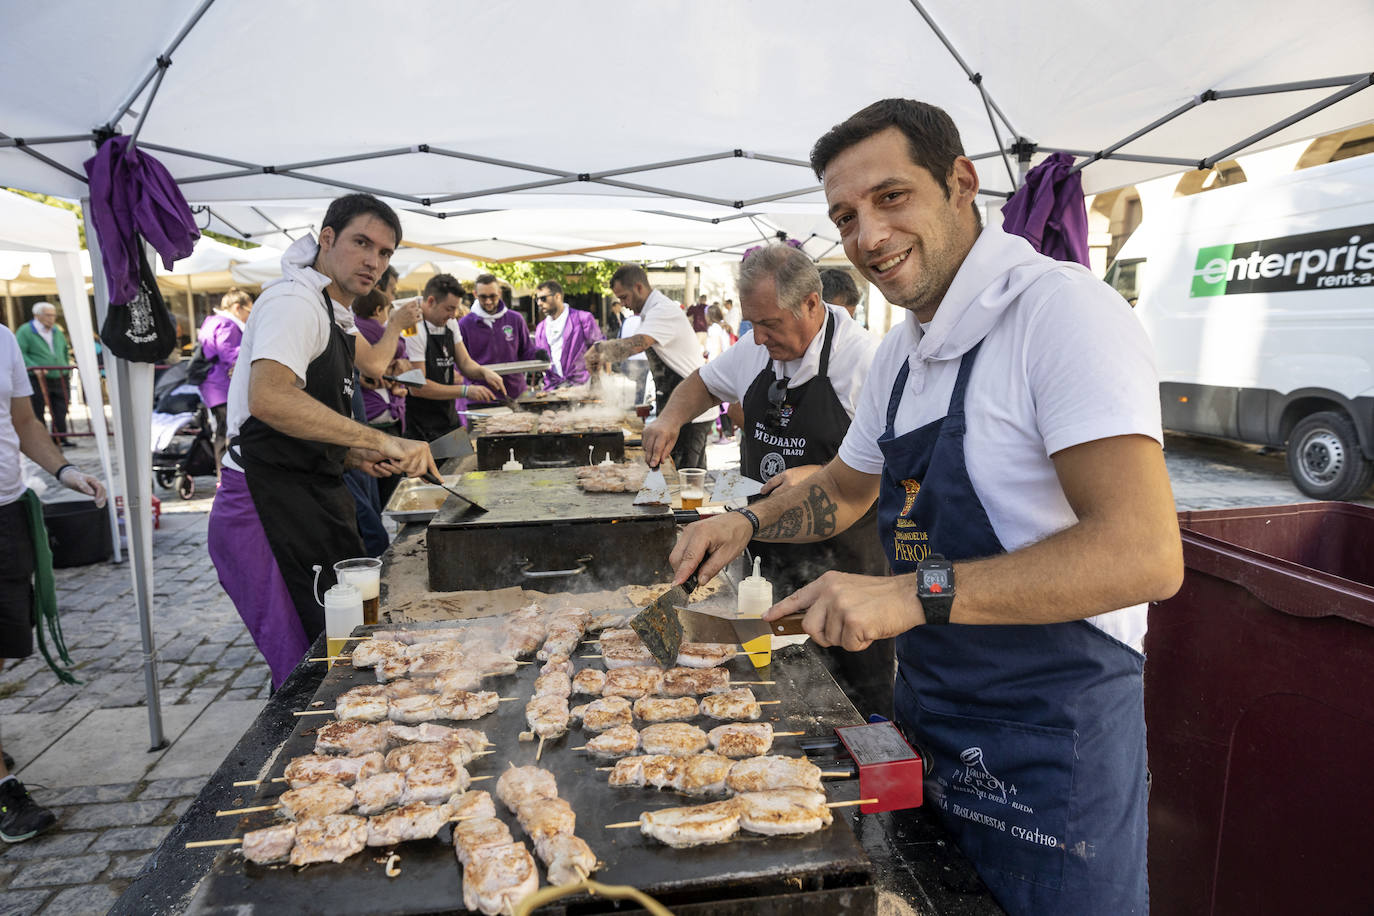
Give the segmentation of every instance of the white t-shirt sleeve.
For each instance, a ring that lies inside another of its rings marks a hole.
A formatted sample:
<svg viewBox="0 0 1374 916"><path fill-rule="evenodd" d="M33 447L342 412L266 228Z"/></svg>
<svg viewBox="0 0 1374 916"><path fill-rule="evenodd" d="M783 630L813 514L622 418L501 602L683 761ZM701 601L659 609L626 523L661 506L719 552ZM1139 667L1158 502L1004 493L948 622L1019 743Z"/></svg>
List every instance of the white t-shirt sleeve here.
<svg viewBox="0 0 1374 916"><path fill-rule="evenodd" d="M882 473L883 456L877 444L886 427L886 407L896 375L911 351L909 331L900 323L884 337L870 366L850 427L838 451L838 457L848 466L863 473L874 474Z"/></svg>
<svg viewBox="0 0 1374 916"><path fill-rule="evenodd" d="M0 343L4 348L3 361L8 365L10 378L10 392L12 398L29 397L33 393L20 348L14 335L11 333L0 336Z"/></svg>
<svg viewBox="0 0 1374 916"><path fill-rule="evenodd" d="M673 314L674 309L660 308L647 309L641 315L641 321L633 333L650 336L659 346L669 346L682 331L685 326L690 332L690 324L684 320L681 324L674 319L681 316Z"/></svg>
<svg viewBox="0 0 1374 916"><path fill-rule="evenodd" d="M1057 273L1046 279L1054 285L1039 296L1041 304L1028 323L1025 345L1027 382L1034 400L1036 421L1048 456L1075 445L1116 436L1139 434L1163 442L1157 375L1152 345L1134 312L1112 289L1088 276Z"/></svg>
<svg viewBox="0 0 1374 916"><path fill-rule="evenodd" d="M255 326L251 360L270 359L289 367L303 384L310 363L323 352L328 343L329 321L319 303L290 295L262 299L254 308L253 319Z"/></svg>
<svg viewBox="0 0 1374 916"><path fill-rule="evenodd" d="M418 333L404 338L407 358L413 364L422 365L425 361L425 353L428 337Z"/></svg>
<svg viewBox="0 0 1374 916"><path fill-rule="evenodd" d="M721 401L740 402L755 378L769 361L767 351L754 343L753 334L750 330L734 344L700 369L700 377L713 397Z"/></svg>

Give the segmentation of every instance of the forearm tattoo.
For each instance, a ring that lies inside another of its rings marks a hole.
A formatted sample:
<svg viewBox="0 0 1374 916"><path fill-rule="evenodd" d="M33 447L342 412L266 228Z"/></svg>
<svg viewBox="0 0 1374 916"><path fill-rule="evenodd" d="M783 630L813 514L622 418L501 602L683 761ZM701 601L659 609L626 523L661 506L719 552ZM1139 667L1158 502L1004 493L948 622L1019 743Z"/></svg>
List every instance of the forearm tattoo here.
<svg viewBox="0 0 1374 916"><path fill-rule="evenodd" d="M778 520L772 524L761 528L757 537L764 540L821 539L828 537L836 531L838 505L822 487L812 484L802 504L786 509Z"/></svg>
<svg viewBox="0 0 1374 916"><path fill-rule="evenodd" d="M626 338L602 342L598 347L599 355L604 363L616 363L649 348L652 342L646 335L639 334Z"/></svg>

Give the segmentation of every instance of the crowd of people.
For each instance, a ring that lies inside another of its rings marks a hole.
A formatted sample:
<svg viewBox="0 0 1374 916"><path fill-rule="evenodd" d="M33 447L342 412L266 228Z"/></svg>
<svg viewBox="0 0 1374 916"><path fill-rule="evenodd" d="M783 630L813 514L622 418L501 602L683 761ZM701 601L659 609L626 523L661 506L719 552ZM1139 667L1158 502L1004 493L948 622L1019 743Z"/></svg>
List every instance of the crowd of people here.
<svg viewBox="0 0 1374 916"><path fill-rule="evenodd" d="M1017 913L1145 913L1146 784L1142 681L1145 602L1170 596L1182 580L1181 546L1161 447L1160 412L1150 346L1122 299L1083 268L1039 255L1023 238L981 225L978 175L948 114L917 101L886 99L860 111L818 140L810 158L847 257L861 276L910 316L879 341L852 317L861 297L849 270L820 270L798 247L777 243L751 251L738 268L738 301L674 303L637 263L615 270L606 327L569 304L556 281L535 290L541 318L533 332L490 273L476 278L470 309L455 277L435 275L416 298L396 301L390 258L403 238L399 218L385 202L353 193L330 204L318 236L299 239L283 256L283 276L256 299L231 297L202 330L202 357L216 363L201 385L223 445L219 488L210 514L208 547L217 572L280 686L324 628L317 596L334 584L334 562L375 552L362 511L381 483L439 472L428 443L458 428L467 405L514 399L526 389L526 374L489 366L547 358L544 387L572 384L616 366L652 390L657 414L642 435L646 463L704 468L709 431L724 411L738 429L741 473L762 484L761 500L687 526L671 556L676 581L710 577L747 549L760 558L781 599L765 616L797 613L859 709L892 718L924 752L932 806L1004 909ZM0 504L6 517L0 657L25 657L33 607L32 502L18 477L18 453L26 454L70 488L103 500L102 484L66 463L38 416L39 398L57 426L66 383L42 367L65 362L65 341L48 306L16 335L0 330ZM24 839L52 822L0 764L0 839ZM423 382L400 380L418 368Z"/></svg>

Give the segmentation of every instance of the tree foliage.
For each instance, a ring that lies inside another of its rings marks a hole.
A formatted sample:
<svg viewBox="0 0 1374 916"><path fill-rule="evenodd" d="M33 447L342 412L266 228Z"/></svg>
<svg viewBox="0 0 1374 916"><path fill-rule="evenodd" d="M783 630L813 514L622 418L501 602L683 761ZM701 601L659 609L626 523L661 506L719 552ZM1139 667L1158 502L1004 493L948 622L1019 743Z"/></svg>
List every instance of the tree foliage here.
<svg viewBox="0 0 1374 916"><path fill-rule="evenodd" d="M82 210L79 204L49 195L12 188L4 189L44 204L65 209L74 213L78 220L78 230L81 249L86 249L85 227ZM249 250L260 247L258 244L244 239L203 229L201 234L237 248Z"/></svg>
<svg viewBox="0 0 1374 916"><path fill-rule="evenodd" d="M592 293L600 295L609 291L610 278L621 265L617 262L599 261L573 262L545 261L541 260L497 263L478 263L479 268L496 276L515 289L533 289L543 282L553 280L560 283L568 294Z"/></svg>

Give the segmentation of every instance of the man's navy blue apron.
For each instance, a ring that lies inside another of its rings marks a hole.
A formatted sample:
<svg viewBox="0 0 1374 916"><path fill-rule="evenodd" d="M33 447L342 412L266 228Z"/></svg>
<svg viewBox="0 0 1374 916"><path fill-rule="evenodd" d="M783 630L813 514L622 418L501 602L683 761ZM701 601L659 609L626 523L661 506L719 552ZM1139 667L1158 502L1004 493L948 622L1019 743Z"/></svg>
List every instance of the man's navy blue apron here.
<svg viewBox="0 0 1374 916"><path fill-rule="evenodd" d="M741 402L746 424L741 429L741 468L747 476L764 482L792 467L826 464L835 457L851 421L828 375L837 317L828 313L817 375L805 383L787 389L784 405L776 413L776 422L769 422L770 408L769 392L777 374L771 359L754 379ZM886 575L888 563L877 540L876 502L864 516L843 532L820 542L799 544L750 541L750 552L761 559L763 575L774 584L775 598L780 600L830 570L863 575ZM861 652L849 652L837 646L822 650L827 665L860 713L891 717L894 658L893 640L883 638Z"/></svg>
<svg viewBox="0 0 1374 916"><path fill-rule="evenodd" d="M1097 916L1146 913L1146 769L1141 656L1084 620L1046 625L970 625L918 626L898 637L895 706L898 722L926 755L926 795L1000 904L1010 913ZM879 502L879 533L895 574L914 572L919 561L934 552L956 561L1004 553L970 478L965 460L965 392L981 343L963 356L946 417L896 437L893 426L910 371L904 364L893 385L880 447L885 460Z"/></svg>

